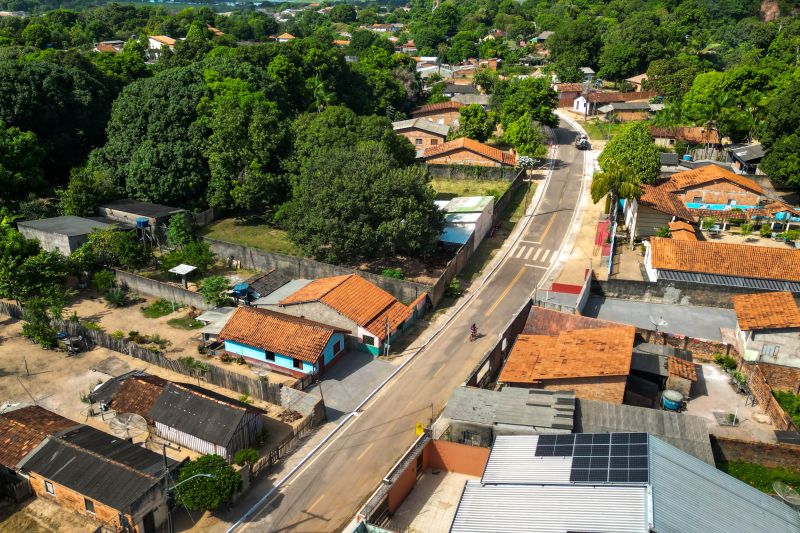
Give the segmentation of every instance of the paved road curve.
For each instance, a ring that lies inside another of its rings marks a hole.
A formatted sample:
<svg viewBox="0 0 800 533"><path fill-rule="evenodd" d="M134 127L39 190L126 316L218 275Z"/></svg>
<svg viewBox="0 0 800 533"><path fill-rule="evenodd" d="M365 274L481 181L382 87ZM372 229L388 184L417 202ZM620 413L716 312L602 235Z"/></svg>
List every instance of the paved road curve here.
<svg viewBox="0 0 800 533"><path fill-rule="evenodd" d="M555 129L557 144L555 167L537 209L520 239L491 279L439 336L400 373L325 448L263 507L248 518L238 531L279 531L324 532L341 530L373 491L382 478L415 439L414 427L416 422L429 423L432 410L440 412L454 388L461 384L465 377L495 340L503 327L528 297L558 255L558 251L571 226L574 210L579 201L585 154L573 148L574 133L562 122L562 127ZM469 325L475 322L485 336L473 343L468 342Z"/></svg>

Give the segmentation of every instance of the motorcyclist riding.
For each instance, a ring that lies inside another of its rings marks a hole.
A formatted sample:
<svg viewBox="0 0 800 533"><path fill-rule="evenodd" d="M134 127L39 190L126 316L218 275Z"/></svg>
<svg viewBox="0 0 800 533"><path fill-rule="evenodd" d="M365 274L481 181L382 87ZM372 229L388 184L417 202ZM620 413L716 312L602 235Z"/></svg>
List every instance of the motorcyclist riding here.
<svg viewBox="0 0 800 533"><path fill-rule="evenodd" d="M477 327L475 323L473 323L470 329L470 336L471 340L477 339L478 333Z"/></svg>

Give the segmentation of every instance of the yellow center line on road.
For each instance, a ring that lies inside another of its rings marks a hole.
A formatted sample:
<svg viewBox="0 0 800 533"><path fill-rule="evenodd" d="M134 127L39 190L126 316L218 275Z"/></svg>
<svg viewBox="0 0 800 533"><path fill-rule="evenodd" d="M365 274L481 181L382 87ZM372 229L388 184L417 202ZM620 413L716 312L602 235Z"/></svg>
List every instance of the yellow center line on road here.
<svg viewBox="0 0 800 533"><path fill-rule="evenodd" d="M318 504L323 500L325 495L323 494L312 503L306 510L306 512L310 513L314 507Z"/></svg>
<svg viewBox="0 0 800 533"><path fill-rule="evenodd" d="M556 218L557 214L555 211L551 216L549 221L538 241L525 241L530 242L534 244L542 244L545 238L549 232Z"/></svg>
<svg viewBox="0 0 800 533"><path fill-rule="evenodd" d="M503 292L495 302L486 313L485 316L489 316L509 293L515 284L524 273L526 268L527 267L523 266L505 289Z"/></svg>
<svg viewBox="0 0 800 533"><path fill-rule="evenodd" d="M359 454L355 460L356 462L358 461L365 456L368 451L374 446L374 442L373 442L363 450L361 454Z"/></svg>

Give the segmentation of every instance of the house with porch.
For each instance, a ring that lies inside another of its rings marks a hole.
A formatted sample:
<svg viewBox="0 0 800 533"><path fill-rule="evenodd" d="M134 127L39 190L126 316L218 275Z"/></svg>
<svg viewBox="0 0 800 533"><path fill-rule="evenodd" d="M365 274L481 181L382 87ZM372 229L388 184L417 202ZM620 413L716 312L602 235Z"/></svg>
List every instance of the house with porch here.
<svg viewBox="0 0 800 533"><path fill-rule="evenodd" d="M736 335L739 351L745 360L800 368L800 310L791 292L781 291L738 295L733 296L732 300L737 319Z"/></svg>
<svg viewBox="0 0 800 533"><path fill-rule="evenodd" d="M653 237L645 243L645 268L649 281L675 281L774 291L788 291L796 294L800 292L800 250L796 249L768 247L705 241L678 240L669 238Z"/></svg>
<svg viewBox="0 0 800 533"><path fill-rule="evenodd" d="M217 337L224 342L226 352L269 367L270 369L297 377L302 377L308 374L321 374L345 353L345 335L349 331L295 316L279 313L271 310L252 307L239 307L228 321Z"/></svg>
<svg viewBox="0 0 800 533"><path fill-rule="evenodd" d="M418 118L393 122L393 129L396 134L406 137L414 146L418 151L445 143L450 130L450 126L433 122L424 118Z"/></svg>
<svg viewBox="0 0 800 533"><path fill-rule="evenodd" d="M438 124L457 127L460 119L460 109L465 105L458 102L451 101L437 103L424 105L414 109L411 114L412 119L422 118Z"/></svg>
<svg viewBox="0 0 800 533"><path fill-rule="evenodd" d="M774 201L765 205L749 209L745 211L746 217L753 223L762 225L769 224L772 231L784 231L790 229L790 225L800 223L800 209L795 208L781 201Z"/></svg>
<svg viewBox="0 0 800 533"><path fill-rule="evenodd" d="M623 209L625 221L631 241L656 235L660 228L668 227L672 222L681 222L688 223L693 221L693 215L678 196L673 193L673 184L667 179L659 179L654 184L643 184L641 197L625 200Z"/></svg>
<svg viewBox="0 0 800 533"><path fill-rule="evenodd" d="M465 137L461 137L443 144L426 148L419 158L429 165L462 165L488 167L499 167L512 168L517 166L517 156L512 152L507 152Z"/></svg>
<svg viewBox="0 0 800 533"><path fill-rule="evenodd" d="M294 292L285 296L279 301L265 299L254 303L257 307L301 317L313 317L331 327L347 331L347 339L354 347L372 354L376 355L410 326L414 319L416 306L420 304L419 299L408 306L402 303L389 293L358 275L346 275L317 279L303 284Z"/></svg>

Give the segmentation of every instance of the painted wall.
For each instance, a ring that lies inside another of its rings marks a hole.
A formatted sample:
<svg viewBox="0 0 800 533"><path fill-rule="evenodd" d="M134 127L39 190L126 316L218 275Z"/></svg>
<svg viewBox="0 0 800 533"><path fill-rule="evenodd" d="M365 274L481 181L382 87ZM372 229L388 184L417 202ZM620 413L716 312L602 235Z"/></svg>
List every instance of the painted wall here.
<svg viewBox="0 0 800 533"><path fill-rule="evenodd" d="M293 358L277 353L274 354L274 361L267 360L265 350L264 350L229 340L225 340L225 350L233 354L284 368L306 374L311 373L315 371L315 366L308 362L302 361L302 368L295 368L293 364ZM330 347L326 346L326 349Z"/></svg>

